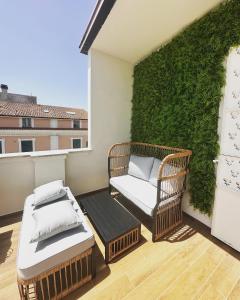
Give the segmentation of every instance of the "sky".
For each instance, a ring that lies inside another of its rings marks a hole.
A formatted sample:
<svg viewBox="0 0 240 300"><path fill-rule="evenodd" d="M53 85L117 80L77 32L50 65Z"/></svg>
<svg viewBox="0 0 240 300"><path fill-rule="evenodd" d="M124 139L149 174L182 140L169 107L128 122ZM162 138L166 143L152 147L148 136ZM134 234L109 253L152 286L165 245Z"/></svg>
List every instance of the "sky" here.
<svg viewBox="0 0 240 300"><path fill-rule="evenodd" d="M10 92L37 96L38 103L63 106L87 108L87 75L88 57L80 53L79 48L80 41L84 33L89 20L97 0L0 0L0 9L1 13L0 22L0 84L7 84Z"/></svg>

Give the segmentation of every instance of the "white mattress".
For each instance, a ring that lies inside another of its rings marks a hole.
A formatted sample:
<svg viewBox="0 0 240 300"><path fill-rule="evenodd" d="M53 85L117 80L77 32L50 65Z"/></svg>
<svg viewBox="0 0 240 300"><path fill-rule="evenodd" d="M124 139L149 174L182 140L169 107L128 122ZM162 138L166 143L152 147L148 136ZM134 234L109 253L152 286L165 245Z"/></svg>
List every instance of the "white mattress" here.
<svg viewBox="0 0 240 300"><path fill-rule="evenodd" d="M29 279L39 274L52 268L57 265L70 259L82 253L94 245L95 241L94 236L89 226L87 225L86 220L77 202L68 187L67 190L67 195L62 198L73 200L74 202L73 206L79 214L83 220L82 225L77 228L66 231L44 241L32 243L29 243L33 228L34 228L34 221L32 214L34 207L32 205L33 199L33 195L28 196L25 202L20 236L17 260L17 272L19 277L23 279Z"/></svg>
<svg viewBox="0 0 240 300"><path fill-rule="evenodd" d="M122 175L124 176L112 177L110 180L110 184L114 187L124 196L131 201L149 216L153 216L153 211L157 202L157 188L149 182L135 177L130 175ZM174 196L160 202L159 206L163 205L172 201L178 197ZM168 195L162 191L162 196Z"/></svg>

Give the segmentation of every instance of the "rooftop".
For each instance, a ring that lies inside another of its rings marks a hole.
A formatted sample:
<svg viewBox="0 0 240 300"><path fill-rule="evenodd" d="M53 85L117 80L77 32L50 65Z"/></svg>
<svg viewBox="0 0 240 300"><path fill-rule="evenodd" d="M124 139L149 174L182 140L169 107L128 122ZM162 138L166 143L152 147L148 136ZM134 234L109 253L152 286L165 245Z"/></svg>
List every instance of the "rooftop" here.
<svg viewBox="0 0 240 300"><path fill-rule="evenodd" d="M67 119L88 119L88 113L84 109L65 107L55 106L49 105L45 105L26 103L18 103L0 102L0 116L24 117L46 118Z"/></svg>

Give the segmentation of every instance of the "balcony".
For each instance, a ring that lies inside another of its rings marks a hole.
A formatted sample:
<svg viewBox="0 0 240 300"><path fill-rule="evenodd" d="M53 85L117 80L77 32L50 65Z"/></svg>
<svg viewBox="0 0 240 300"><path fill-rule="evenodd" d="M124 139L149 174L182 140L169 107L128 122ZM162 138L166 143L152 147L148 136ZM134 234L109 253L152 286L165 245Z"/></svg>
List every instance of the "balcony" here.
<svg viewBox="0 0 240 300"><path fill-rule="evenodd" d="M122 197L121 201L142 223L141 242L113 263L106 265L104 259L104 246L93 228L97 244L97 274L94 280L71 294L65 299L140 299L156 299L160 297L164 299L211 299L238 299L239 295L240 261L240 254L210 235L209 228L185 214L184 222L177 230L166 236L160 242L152 243L148 220L141 212L129 204ZM0 220L0 235L1 253L0 257L1 299L18 299L19 295L16 283L15 263L17 251L17 245L21 222L21 214L11 215Z"/></svg>
<svg viewBox="0 0 240 300"><path fill-rule="evenodd" d="M104 262L104 246L88 218L87 221L94 233L97 245L96 278L70 294L66 299L240 299L240 253L233 248L239 249L239 192L237 187L239 134L232 131L239 119L238 93L226 93L231 89L225 89L218 116L214 115L218 128L213 127L210 133L201 131L200 142L192 144L192 127L196 127L197 134L211 118L208 113L219 110L210 100L219 97L218 93L208 96L211 90L205 77L198 74L198 69L175 78L175 72L188 64L178 65L173 56L169 56L169 67L172 71L171 76L176 79L176 85L182 89L175 102L171 102L178 90L171 90L172 95L166 103L171 109L173 118L169 117L165 123L151 131L153 112L162 113L155 98L163 97L168 88L148 79L153 71L157 75L160 68L155 67L160 60L155 51L151 58L156 62L149 67L148 62L152 51L163 45L196 19L201 17L221 1L215 0L199 2L188 0L184 8L181 2L173 0L174 5L152 0L150 5L146 7L146 1L132 1L112 1L112 8L106 7L101 11L101 2L105 5L108 1L100 1L94 13L80 47L83 53L88 53L89 115L88 125L89 139L88 149L34 152L0 156L0 264L0 299L18 299L15 262L23 208L26 197L39 185L61 178L79 201L91 193L97 197L107 192L109 182L108 173L108 151L113 144L128 141L143 134L144 142L153 141L159 144L158 137L169 139L171 143L184 142L193 147L193 154L197 153L199 148L210 149L209 136L220 136L219 144L221 149L220 155L206 155L203 161L197 161L201 167L194 173L194 177L202 175L200 181L209 184L214 176L213 189L214 198L212 208L214 214L205 213L205 197L201 199L204 206L193 207L193 202L190 182L184 195L182 206L184 213L184 223L153 244L149 219L141 211L131 204L123 197L119 198L120 203L142 222L142 226L140 243L109 264ZM227 16L218 25L214 24L214 28L209 46L213 52L222 44L217 32L221 24L228 24L228 28L223 30L229 36L236 31L237 18L230 22L234 11L240 14L240 7L235 0L229 9L231 17ZM231 87L231 77L234 73L234 89L238 88L240 62L234 59L240 54L239 48L233 49L234 67L226 54L227 76L226 82ZM202 47L204 52L202 64L209 63L208 75L212 77L212 81L222 80L212 70L211 58L205 62L205 44L197 43L199 35L195 36L195 28L192 33L196 44L194 52L190 46L189 60L196 67L195 50ZM201 114L203 106L204 116L186 113L185 120L180 112L186 110L186 102L178 103L186 93ZM190 97L185 85L181 86L180 77L183 82L189 73L200 86L194 85ZM141 82L141 75L145 76L138 96L143 100L148 100L149 106L141 106L143 102L132 101L136 92L136 83ZM177 119L179 127L178 135L172 138L168 130ZM185 123L188 130L185 136L179 126ZM204 185L197 192L209 196ZM168 71L167 67L161 79L166 84ZM203 91L206 98L198 100L198 93ZM189 126L188 119L197 119L193 126ZM210 18L210 22L217 22L215 13ZM148 69L141 69L141 63L147 64ZM203 37L208 33L208 28L204 27ZM182 51L180 58L184 59L186 52ZM220 7L220 17L225 15ZM149 118L143 117L146 110ZM178 46L186 42L182 39ZM214 231L218 224L219 231ZM215 181L215 170L218 176ZM237 169L229 169L230 165Z"/></svg>

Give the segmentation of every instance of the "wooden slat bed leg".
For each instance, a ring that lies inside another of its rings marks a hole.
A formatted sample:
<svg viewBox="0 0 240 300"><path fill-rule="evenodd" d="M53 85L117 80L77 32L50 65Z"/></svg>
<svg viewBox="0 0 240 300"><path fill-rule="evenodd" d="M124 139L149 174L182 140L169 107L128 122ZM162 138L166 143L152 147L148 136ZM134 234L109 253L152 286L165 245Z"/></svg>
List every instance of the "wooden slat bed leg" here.
<svg viewBox="0 0 240 300"><path fill-rule="evenodd" d="M95 244L93 247L87 250L83 253L70 260L63 263L50 270L39 275L35 277L24 281L18 277L18 287L21 300L32 299L39 299L43 300L48 299L60 299L65 296L78 287L84 284L90 280L94 277L96 273L95 250ZM86 276L83 277L83 260L86 260ZM60 286L60 291L58 291L56 274L59 272ZM82 277L78 278L79 274L78 267L76 267L77 262L80 262L81 268L81 276ZM73 283L73 275L74 267L76 271L76 284ZM63 282L64 276L65 278L65 283L66 287L63 289ZM70 267L70 276L68 276L67 268ZM51 297L52 287L54 290L54 296ZM43 280L46 281L46 289L44 283L43 285ZM50 276L53 276L53 281L50 280ZM39 281L39 288L37 288L37 284ZM65 277L61 272L64 271Z"/></svg>
<svg viewBox="0 0 240 300"><path fill-rule="evenodd" d="M60 281L60 293L62 296L63 289L62 276L62 269L61 267L59 271Z"/></svg>
<svg viewBox="0 0 240 300"><path fill-rule="evenodd" d="M48 294L48 298L51 299L50 288L49 280L49 276L46 277L47 281L47 286Z"/></svg>
<svg viewBox="0 0 240 300"><path fill-rule="evenodd" d="M57 294L57 290L56 279L56 271L53 275L54 281L54 298Z"/></svg>
<svg viewBox="0 0 240 300"><path fill-rule="evenodd" d="M75 261L74 266L75 266L76 278L76 283L78 280L78 272L77 261Z"/></svg>
<svg viewBox="0 0 240 300"><path fill-rule="evenodd" d="M43 282L42 280L44 279L40 279L41 292L42 294L42 299L45 299L44 293Z"/></svg>
<svg viewBox="0 0 240 300"><path fill-rule="evenodd" d="M20 299L24 299L24 294L23 285L19 283L18 282L18 286L20 297Z"/></svg>
<svg viewBox="0 0 240 300"><path fill-rule="evenodd" d="M34 289L35 299L38 300L39 299L37 291L37 282L34 282L33 287L34 285Z"/></svg>
<svg viewBox="0 0 240 300"><path fill-rule="evenodd" d="M71 261L69 266L70 270L70 288L73 284L73 280L72 273L72 265Z"/></svg>
<svg viewBox="0 0 240 300"><path fill-rule="evenodd" d="M96 276L96 245L95 243L93 247L92 247L91 262L92 274L92 278L95 278Z"/></svg>

